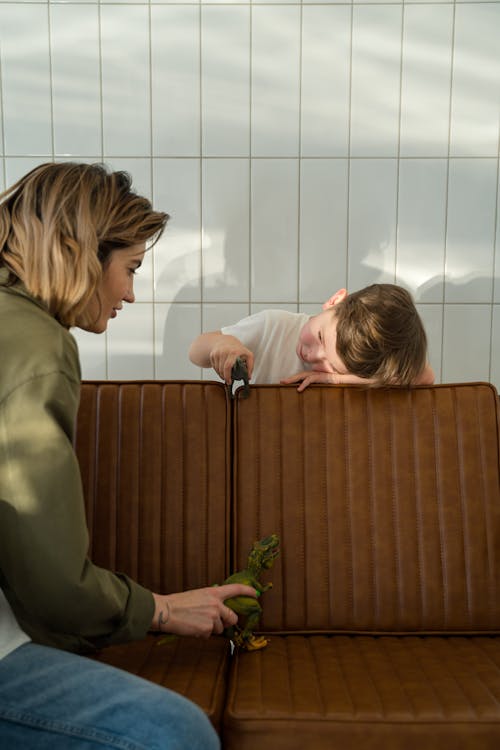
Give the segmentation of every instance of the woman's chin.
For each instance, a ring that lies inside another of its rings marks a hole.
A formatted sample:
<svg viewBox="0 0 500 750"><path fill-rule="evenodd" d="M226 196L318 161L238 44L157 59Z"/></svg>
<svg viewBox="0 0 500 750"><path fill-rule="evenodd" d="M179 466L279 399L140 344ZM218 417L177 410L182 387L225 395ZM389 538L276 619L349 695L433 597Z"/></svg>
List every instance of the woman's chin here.
<svg viewBox="0 0 500 750"><path fill-rule="evenodd" d="M77 323L75 327L81 328L80 329L90 333L100 334L105 332L107 328L108 321L100 321L96 322Z"/></svg>

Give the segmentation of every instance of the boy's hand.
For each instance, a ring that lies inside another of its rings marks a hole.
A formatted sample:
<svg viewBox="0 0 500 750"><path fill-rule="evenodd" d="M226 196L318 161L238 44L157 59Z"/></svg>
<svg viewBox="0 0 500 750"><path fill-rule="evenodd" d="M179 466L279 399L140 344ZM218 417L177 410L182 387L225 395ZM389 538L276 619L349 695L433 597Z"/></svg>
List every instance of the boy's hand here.
<svg viewBox="0 0 500 750"><path fill-rule="evenodd" d="M238 357L246 362L247 369L249 380L252 375L254 359L253 353L234 337L228 336L224 336L215 344L210 353L210 363L213 368L226 384L231 384L231 371Z"/></svg>
<svg viewBox="0 0 500 750"><path fill-rule="evenodd" d="M312 383L318 383L335 385L344 384L360 384L367 385L371 383L370 379L360 377L349 373L343 374L339 373L311 370L307 370L281 380L281 384L286 384L301 383L297 389L300 393Z"/></svg>
<svg viewBox="0 0 500 750"><path fill-rule="evenodd" d="M245 360L249 379L252 375L254 360L254 354L243 345L241 341L233 336L224 334L219 330L202 333L192 342L189 352L189 358L195 364L202 367L212 367L227 385L231 385L231 373L233 365L238 357Z"/></svg>

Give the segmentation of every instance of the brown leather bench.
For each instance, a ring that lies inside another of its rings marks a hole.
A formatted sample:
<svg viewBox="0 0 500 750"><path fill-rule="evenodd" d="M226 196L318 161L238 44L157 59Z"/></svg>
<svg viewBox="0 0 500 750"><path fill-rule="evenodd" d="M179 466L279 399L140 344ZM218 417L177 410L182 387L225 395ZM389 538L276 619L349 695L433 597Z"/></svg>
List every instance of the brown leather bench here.
<svg viewBox="0 0 500 750"><path fill-rule="evenodd" d="M180 639L159 648L155 637L105 650L98 658L182 692L203 707L222 736L225 750L340 749L462 750L500 747L500 496L499 403L495 389L487 384L464 384L398 389L314 386L299 395L293 386L252 386L249 398L230 400L222 383L187 382L91 383L83 386L76 442L83 477L92 542L91 555L96 562L127 573L154 590L172 591L219 582L232 570L243 566L252 541L275 531L281 537L282 553L267 577L275 587L263 596L262 630L271 636L270 646L260 652L231 654L225 639Z"/></svg>

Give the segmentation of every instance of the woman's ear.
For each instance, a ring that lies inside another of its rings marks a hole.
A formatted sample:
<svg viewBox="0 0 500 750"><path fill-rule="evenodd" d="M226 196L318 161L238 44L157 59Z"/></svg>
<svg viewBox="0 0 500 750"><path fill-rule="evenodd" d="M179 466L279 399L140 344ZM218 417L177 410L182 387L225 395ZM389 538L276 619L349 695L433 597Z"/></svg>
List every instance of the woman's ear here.
<svg viewBox="0 0 500 750"><path fill-rule="evenodd" d="M345 299L347 295L347 289L340 289L325 302L322 307L323 310L326 310L334 306Z"/></svg>

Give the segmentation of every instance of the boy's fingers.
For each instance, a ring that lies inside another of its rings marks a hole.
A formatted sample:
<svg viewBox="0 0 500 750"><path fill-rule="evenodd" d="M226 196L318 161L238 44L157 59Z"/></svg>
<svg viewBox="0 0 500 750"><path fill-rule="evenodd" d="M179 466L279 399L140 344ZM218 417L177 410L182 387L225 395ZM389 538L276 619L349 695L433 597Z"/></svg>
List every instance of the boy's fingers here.
<svg viewBox="0 0 500 750"><path fill-rule="evenodd" d="M304 371L288 377L280 380L281 384L291 384L302 381L309 377L310 374L309 371Z"/></svg>

